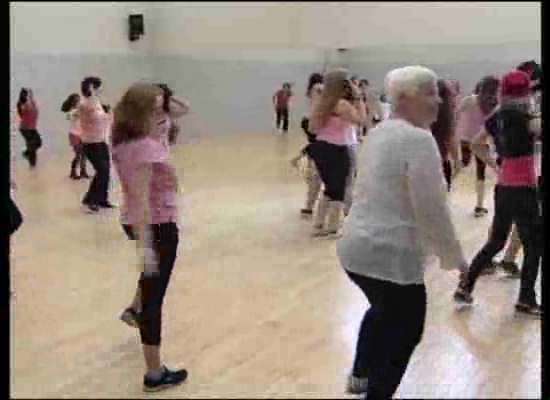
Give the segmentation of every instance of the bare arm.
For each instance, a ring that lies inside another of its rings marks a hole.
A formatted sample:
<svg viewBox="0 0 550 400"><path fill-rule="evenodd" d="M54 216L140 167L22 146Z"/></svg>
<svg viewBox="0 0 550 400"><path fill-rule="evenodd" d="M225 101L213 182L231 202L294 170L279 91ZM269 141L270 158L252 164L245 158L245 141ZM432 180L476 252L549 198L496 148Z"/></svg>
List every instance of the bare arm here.
<svg viewBox="0 0 550 400"><path fill-rule="evenodd" d="M534 134L537 139L541 139L542 137L542 121L540 115L529 121L529 130Z"/></svg>
<svg viewBox="0 0 550 400"><path fill-rule="evenodd" d="M144 273L150 273L155 271L158 267L154 256L153 245L153 236L150 227L151 223L150 210L150 191L152 175L152 164L145 164L136 171L132 180L127 188L131 195L138 200L137 208L138 206L139 223L134 226L137 232L137 247L138 255L143 258Z"/></svg>
<svg viewBox="0 0 550 400"><path fill-rule="evenodd" d="M490 149L488 145L488 141L492 140L490 136L486 131L487 130L482 130L479 134L475 136L471 143L471 149L475 156L476 156L492 168L495 169L497 168L496 160L493 159L490 155Z"/></svg>
<svg viewBox="0 0 550 400"><path fill-rule="evenodd" d="M174 96L170 98L169 109L170 107L170 117L174 119L179 118L188 113L189 113L190 109L190 104L188 101L184 100L178 98Z"/></svg>
<svg viewBox="0 0 550 400"><path fill-rule="evenodd" d="M365 103L362 99L357 100L352 103L346 100L341 99L338 103L335 111L340 117L349 122L355 124L360 125L364 125L367 120L366 108Z"/></svg>

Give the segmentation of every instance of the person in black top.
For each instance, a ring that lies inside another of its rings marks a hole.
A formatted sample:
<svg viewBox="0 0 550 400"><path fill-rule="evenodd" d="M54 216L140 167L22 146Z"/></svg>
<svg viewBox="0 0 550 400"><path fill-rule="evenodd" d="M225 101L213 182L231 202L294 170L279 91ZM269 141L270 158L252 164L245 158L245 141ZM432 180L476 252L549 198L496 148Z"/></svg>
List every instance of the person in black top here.
<svg viewBox="0 0 550 400"><path fill-rule="evenodd" d="M468 273L461 276L459 285L454 295L455 301L463 303L473 303L472 293L475 283L484 268L505 245L512 226L515 222L524 250L524 258L521 273L521 285L516 311L527 314L542 316L542 309L536 300L535 285L542 253L541 218L537 197L534 149L534 145L541 132L541 119L530 114L529 99L529 76L522 71L514 70L504 75L501 87L501 104L487 120L485 124L485 132L479 135L472 144L472 150L498 172L498 182L495 188L495 211L489 240L472 260ZM493 160L488 159L488 151L481 145L489 136L494 142L500 165Z"/></svg>

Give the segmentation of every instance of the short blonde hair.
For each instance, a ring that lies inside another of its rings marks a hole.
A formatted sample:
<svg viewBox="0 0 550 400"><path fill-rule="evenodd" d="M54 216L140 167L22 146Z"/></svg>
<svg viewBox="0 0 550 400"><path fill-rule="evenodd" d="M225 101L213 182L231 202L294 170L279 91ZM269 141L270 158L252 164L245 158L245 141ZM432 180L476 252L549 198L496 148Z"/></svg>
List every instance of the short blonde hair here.
<svg viewBox="0 0 550 400"><path fill-rule="evenodd" d="M388 96L392 104L395 104L401 95L413 95L418 91L421 86L432 83L436 84L438 77L432 70L422 66L408 66L401 68L392 70L387 75L385 81L385 92Z"/></svg>

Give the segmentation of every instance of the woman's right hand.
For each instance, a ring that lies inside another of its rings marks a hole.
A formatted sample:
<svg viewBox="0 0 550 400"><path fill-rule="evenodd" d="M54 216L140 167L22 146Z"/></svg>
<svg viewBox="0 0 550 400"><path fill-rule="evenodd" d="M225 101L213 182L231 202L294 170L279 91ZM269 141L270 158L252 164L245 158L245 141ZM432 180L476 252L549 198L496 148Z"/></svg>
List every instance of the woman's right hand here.
<svg viewBox="0 0 550 400"><path fill-rule="evenodd" d="M159 272L157 255L156 254L152 247L144 247L144 274L147 276L153 276Z"/></svg>

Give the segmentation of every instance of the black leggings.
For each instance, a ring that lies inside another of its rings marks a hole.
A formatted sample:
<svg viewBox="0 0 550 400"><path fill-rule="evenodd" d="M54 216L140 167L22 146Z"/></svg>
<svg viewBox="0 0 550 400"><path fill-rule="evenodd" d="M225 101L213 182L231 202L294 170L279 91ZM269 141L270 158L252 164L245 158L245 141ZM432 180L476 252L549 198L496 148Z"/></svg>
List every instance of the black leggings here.
<svg viewBox="0 0 550 400"><path fill-rule="evenodd" d="M91 180L89 188L83 199L83 204L92 205L101 205L108 202L108 192L110 176L110 158L108 146L104 141L100 143L83 143L83 151L84 155L90 162L95 170L95 174L92 180Z"/></svg>
<svg viewBox="0 0 550 400"><path fill-rule="evenodd" d="M353 376L361 378L368 378L367 399L391 399L394 393L399 385L408 365L410 358L416 347L421 341L424 329L427 305L427 297L425 285L421 284L407 285L400 285L387 281L370 278L347 271L348 276L361 290L367 299L370 305L362 320L357 343L355 359L353 367Z"/></svg>
<svg viewBox="0 0 550 400"><path fill-rule="evenodd" d="M21 128L20 131L25 141L26 147L26 151L25 149L24 154L28 159L30 164L34 166L37 160L37 153L38 149L42 147L42 140L40 135L36 129L25 129Z"/></svg>
<svg viewBox="0 0 550 400"><path fill-rule="evenodd" d="M324 186L324 195L332 201L344 201L347 179L350 172L350 159L348 146L342 146L336 145L323 141L315 141L317 142L307 145L307 154L312 158L318 171Z"/></svg>
<svg viewBox="0 0 550 400"><path fill-rule="evenodd" d="M276 126L278 130L281 125L282 125L282 129L284 132L288 132L289 124L289 110L287 109L276 109Z"/></svg>
<svg viewBox="0 0 550 400"><path fill-rule="evenodd" d="M488 241L472 260L468 275L468 289L473 290L475 283L484 267L490 263L494 256L504 248L512 226L515 222L519 236L523 247L524 255L521 271L521 279L519 301L529 303L536 301L535 288L542 251L542 221L537 200L537 189L533 187L509 187L497 185L494 193L495 208L490 237Z"/></svg>
<svg viewBox="0 0 550 400"><path fill-rule="evenodd" d="M80 170L80 175L87 175L86 168L86 157L84 154L82 142L78 144L72 146L74 153L74 157L71 163L71 174L76 174L76 169L78 165Z"/></svg>
<svg viewBox="0 0 550 400"><path fill-rule="evenodd" d="M175 222L151 225L154 239L153 246L159 262L159 274L152 277L141 275L138 284L141 290L141 309L139 329L142 343L146 345L155 346L159 346L161 342L162 312L162 308L163 302L167 289L176 259L179 240L179 231ZM129 225L123 225L124 230L130 240L136 240L137 237Z"/></svg>
<svg viewBox="0 0 550 400"><path fill-rule="evenodd" d="M308 140L308 145L304 146L304 147L301 152L302 154L307 155L308 153L308 148L309 144L314 143L316 140L316 134L312 133L309 129L309 119L305 117L304 117L301 122L301 127L302 129L306 135Z"/></svg>
<svg viewBox="0 0 550 400"><path fill-rule="evenodd" d="M451 160L444 160L442 164L443 171L446 183L447 183L447 189L450 193L451 188L452 172Z"/></svg>
<svg viewBox="0 0 550 400"><path fill-rule="evenodd" d="M469 166L472 157L471 144L468 142L461 142L461 146L462 162L465 167ZM478 181L485 181L486 173L486 164L475 155L476 177Z"/></svg>

